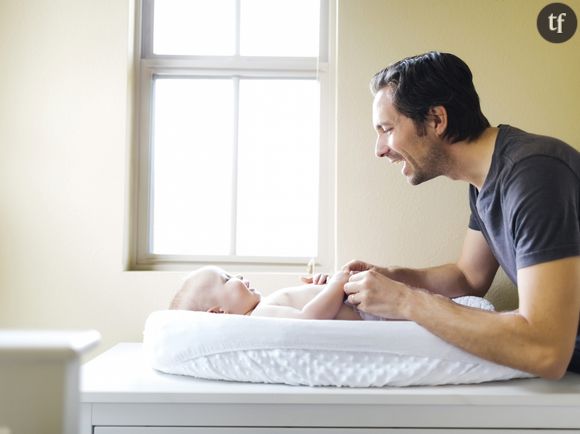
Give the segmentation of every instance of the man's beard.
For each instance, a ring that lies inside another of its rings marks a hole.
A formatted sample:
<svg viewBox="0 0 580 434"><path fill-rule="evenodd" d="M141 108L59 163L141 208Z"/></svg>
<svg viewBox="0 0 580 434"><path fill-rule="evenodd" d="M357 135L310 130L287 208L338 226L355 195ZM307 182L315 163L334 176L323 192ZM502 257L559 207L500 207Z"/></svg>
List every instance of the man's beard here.
<svg viewBox="0 0 580 434"><path fill-rule="evenodd" d="M421 166L415 165L413 166L414 172L411 176L408 181L412 185L417 185L430 180L447 173L449 168L449 161L446 155L440 147L442 145L434 143L429 149L429 152L423 160Z"/></svg>

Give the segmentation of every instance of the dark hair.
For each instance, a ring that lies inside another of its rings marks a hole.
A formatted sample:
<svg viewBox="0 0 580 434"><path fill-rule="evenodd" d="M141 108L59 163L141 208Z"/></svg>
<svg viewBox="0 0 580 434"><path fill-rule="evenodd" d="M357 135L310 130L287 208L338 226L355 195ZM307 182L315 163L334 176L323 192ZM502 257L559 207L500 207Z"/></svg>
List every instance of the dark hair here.
<svg viewBox="0 0 580 434"><path fill-rule="evenodd" d="M392 89L394 106L399 112L413 120L420 135L425 133L425 122L428 118L431 107L444 106L448 115L448 122L444 137L453 143L462 140L473 140L480 136L485 129L491 125L481 111L479 98L473 84L471 70L460 58L452 54L432 51L424 54L406 58L389 66L375 74L370 83L371 90L374 95L384 87L388 86Z"/></svg>

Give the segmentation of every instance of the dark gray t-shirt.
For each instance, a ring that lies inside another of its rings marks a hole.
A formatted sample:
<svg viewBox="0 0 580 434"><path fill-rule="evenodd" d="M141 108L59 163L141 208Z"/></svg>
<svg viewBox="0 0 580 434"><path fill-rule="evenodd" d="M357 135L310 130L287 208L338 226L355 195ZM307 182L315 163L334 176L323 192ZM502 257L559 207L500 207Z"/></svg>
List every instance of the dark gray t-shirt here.
<svg viewBox="0 0 580 434"><path fill-rule="evenodd" d="M470 185L470 200L471 214L469 228L481 231L498 262L512 281L517 285L517 269L553 260L580 255L580 153L572 147L557 139L531 134L507 125L500 125L489 173L480 191ZM573 360L580 369L580 335L576 342L576 350Z"/></svg>

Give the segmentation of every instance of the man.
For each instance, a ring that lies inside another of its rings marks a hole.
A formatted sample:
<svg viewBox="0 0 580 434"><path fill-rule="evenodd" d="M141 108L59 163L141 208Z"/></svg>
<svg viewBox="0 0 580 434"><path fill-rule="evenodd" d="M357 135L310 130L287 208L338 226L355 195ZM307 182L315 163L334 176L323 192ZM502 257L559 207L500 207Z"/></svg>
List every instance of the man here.
<svg viewBox="0 0 580 434"><path fill-rule="evenodd" d="M561 378L567 370L580 371L580 350L579 325L580 301L580 153L557 139L529 134L506 125L493 128L482 113L469 68L462 60L451 54L432 52L402 60L377 73L370 83L373 94L373 121L377 132L376 155L402 165L402 173L413 186L442 175L469 183L471 216L462 251L456 263L425 269L412 269L397 267L379 267L360 261L352 261L343 268L353 273L345 288L349 301L363 311L381 316L415 321L448 342L485 359L551 379ZM498 313L466 308L450 301L447 297L466 295L483 296L488 290L500 264L518 288L519 306L518 311Z"/></svg>

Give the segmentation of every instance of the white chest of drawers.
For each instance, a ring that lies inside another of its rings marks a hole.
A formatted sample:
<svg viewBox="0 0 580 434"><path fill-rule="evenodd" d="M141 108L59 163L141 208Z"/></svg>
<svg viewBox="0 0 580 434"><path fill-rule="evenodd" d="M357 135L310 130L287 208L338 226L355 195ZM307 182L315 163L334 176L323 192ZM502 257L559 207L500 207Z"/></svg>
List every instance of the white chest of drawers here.
<svg viewBox="0 0 580 434"><path fill-rule="evenodd" d="M1 330L0 335L0 434L77 434L79 429L79 383L80 355L97 344L101 336L95 331L65 331Z"/></svg>
<svg viewBox="0 0 580 434"><path fill-rule="evenodd" d="M157 373L148 366L142 354L141 344L119 344L84 366L81 394L83 434L311 434L375 434L382 433L405 434L482 434L487 432L519 434L537 433L541 429L542 434L580 432L580 375L569 374L559 382L530 379L478 385L373 389L317 388L209 381Z"/></svg>

